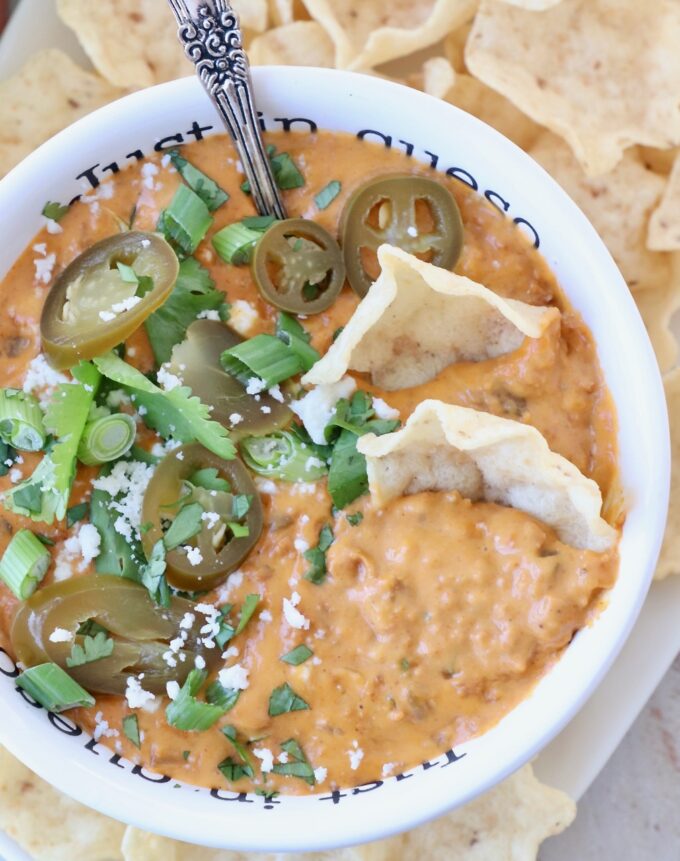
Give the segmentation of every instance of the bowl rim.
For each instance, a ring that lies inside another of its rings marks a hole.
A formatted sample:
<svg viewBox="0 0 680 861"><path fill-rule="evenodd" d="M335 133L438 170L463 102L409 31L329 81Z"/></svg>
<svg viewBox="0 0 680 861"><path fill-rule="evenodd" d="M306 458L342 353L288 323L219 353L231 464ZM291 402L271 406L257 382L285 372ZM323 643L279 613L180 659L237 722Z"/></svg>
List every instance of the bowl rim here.
<svg viewBox="0 0 680 861"><path fill-rule="evenodd" d="M649 339L629 290L601 239L580 210L552 178L523 151L480 120L440 100L391 81L340 70L303 67L254 67L254 86L266 96L269 89L279 98L314 79L315 87L364 100L397 99L402 111L436 112L445 121L475 130L486 147L518 163L521 172L533 175L547 195L559 202L563 220L584 245L579 249L586 263L607 282L613 297L603 296L631 334L644 387L639 389L649 410L647 433L655 444L644 451L656 492L634 501L632 510L647 505L645 529L638 528L645 567L603 653L591 668L585 684L577 685L568 707L563 707L529 741L517 746L500 764L479 758L483 777L461 791L454 778L435 782L449 791L436 797L426 792L402 791L399 798L392 792L390 804L364 803L369 812L358 815L356 805L332 806L337 816L322 816L323 833L309 836L290 827L308 820L314 795L289 806L295 812L294 823L279 823L254 834L229 837L228 848L263 851L319 850L378 839L420 824L466 802L490 788L536 755L572 718L596 688L624 644L646 595L662 540L666 516L670 470L670 450L666 406L660 374ZM204 845L225 846L224 829L231 818L221 810L204 812L191 803L191 816L180 816L192 796L180 791L174 804L167 792L164 804L157 793L151 806L145 804L150 798L144 781L121 783L114 768L105 773L93 756L91 767L72 761L67 769L52 734L30 735L24 731L25 705L4 695L0 698L8 711L0 726L0 741L43 778L73 798L116 818L158 833ZM45 178L65 148L85 148L89 135L101 134L103 127L115 132L118 123L133 125L152 102L167 103L207 99L196 78L184 78L132 93L89 114L42 145L0 181L0 201L11 200L38 177ZM494 729L461 748L476 747L479 756L479 742L510 723L517 729L535 696L536 690ZM560 666L575 648L572 644L558 662ZM422 779L405 785L423 787ZM600 616L591 629L602 628ZM310 90L310 102L320 97ZM545 678L536 688L545 688Z"/></svg>

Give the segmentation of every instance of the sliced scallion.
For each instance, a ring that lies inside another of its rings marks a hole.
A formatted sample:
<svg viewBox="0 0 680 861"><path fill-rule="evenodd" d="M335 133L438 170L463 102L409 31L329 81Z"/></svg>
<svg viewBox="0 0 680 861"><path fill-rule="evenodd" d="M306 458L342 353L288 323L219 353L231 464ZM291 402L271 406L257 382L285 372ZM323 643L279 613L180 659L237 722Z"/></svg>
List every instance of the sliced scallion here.
<svg viewBox="0 0 680 861"><path fill-rule="evenodd" d="M317 207L320 211L326 209L338 195L341 190L341 183L337 180L332 180L316 195L314 199Z"/></svg>
<svg viewBox="0 0 680 861"><path fill-rule="evenodd" d="M207 467L196 471L189 477L188 482L193 485L211 491L219 491L230 492L230 485L227 480L219 476L217 468L211 467Z"/></svg>
<svg viewBox="0 0 680 861"><path fill-rule="evenodd" d="M212 239L213 246L218 255L227 263L238 266L246 264L250 262L253 250L264 234L262 230L250 228L241 222L236 222L226 226L215 234Z"/></svg>
<svg viewBox="0 0 680 861"><path fill-rule="evenodd" d="M235 637L243 631L251 618L260 600L260 594L249 594L246 597L242 606L239 621L234 634Z"/></svg>
<svg viewBox="0 0 680 861"><path fill-rule="evenodd" d="M119 459L129 451L133 446L136 434L136 427L135 420L129 415L124 412L107 415L88 423L85 428L78 447L78 457L81 462L87 465L98 465Z"/></svg>
<svg viewBox="0 0 680 861"><path fill-rule="evenodd" d="M206 701L211 704L219 706L225 713L232 709L236 704L240 696L241 691L237 689L225 688L219 681L215 681L208 686L206 693Z"/></svg>
<svg viewBox="0 0 680 861"><path fill-rule="evenodd" d="M0 390L0 439L16 449L27 451L39 451L44 447L46 438L43 416L39 403L35 397L20 390L8 388Z"/></svg>
<svg viewBox="0 0 680 861"><path fill-rule="evenodd" d="M170 242L185 256L191 256L205 236L213 221L207 206L199 196L185 185L180 185L169 206L162 214L159 223L159 228Z"/></svg>
<svg viewBox="0 0 680 861"><path fill-rule="evenodd" d="M184 731L204 731L213 726L225 712L223 706L197 700L196 696L207 679L207 672L203 670L192 670L189 674L177 697L169 703L166 709L166 718L169 725Z"/></svg>
<svg viewBox="0 0 680 861"><path fill-rule="evenodd" d="M45 575L50 564L51 556L49 551L36 535L27 529L21 529L12 538L0 561L0 578L19 600L25 600L33 594Z"/></svg>
<svg viewBox="0 0 680 861"><path fill-rule="evenodd" d="M305 371L309 370L320 358L320 354L310 345L310 336L295 318L286 313L281 313L277 319L276 336L286 344L294 352L298 355Z"/></svg>
<svg viewBox="0 0 680 861"><path fill-rule="evenodd" d="M328 470L325 460L321 457L292 431L280 431L264 437L248 437L240 442L241 453L246 465L256 473L289 482L303 481L310 482L316 481L325 476Z"/></svg>
<svg viewBox="0 0 680 861"><path fill-rule="evenodd" d="M210 212L214 211L229 200L229 195L219 187L217 183L185 159L178 151L174 150L169 153L172 163L187 184L204 202Z"/></svg>
<svg viewBox="0 0 680 861"><path fill-rule="evenodd" d="M276 154L276 147L268 147L268 153L273 174L278 187L283 190L288 190L304 186L305 181L303 176L288 153L282 153ZM249 194L251 190L249 182L245 181L240 187L245 193Z"/></svg>
<svg viewBox="0 0 680 861"><path fill-rule="evenodd" d="M61 712L76 707L90 707L95 705L95 699L66 673L61 667L53 663L46 663L28 669L21 673L15 683L46 709L51 712Z"/></svg>
<svg viewBox="0 0 680 861"><path fill-rule="evenodd" d="M267 389L301 372L304 368L299 356L278 338L271 335L259 334L223 352L221 358L222 365L227 372L246 385L250 378L255 377L264 381Z"/></svg>

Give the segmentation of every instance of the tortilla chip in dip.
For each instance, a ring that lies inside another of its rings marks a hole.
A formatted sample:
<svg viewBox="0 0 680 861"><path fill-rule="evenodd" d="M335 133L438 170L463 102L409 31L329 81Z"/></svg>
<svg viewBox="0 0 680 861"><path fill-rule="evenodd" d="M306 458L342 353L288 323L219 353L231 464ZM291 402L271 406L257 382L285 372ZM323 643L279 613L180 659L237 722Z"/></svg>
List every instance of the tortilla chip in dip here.
<svg viewBox="0 0 680 861"><path fill-rule="evenodd" d="M647 245L647 230L650 214L660 201L666 185L665 179L646 167L636 150L629 151L612 171L604 176L588 178L567 145L555 135L544 133L528 151L567 192L587 216L607 246L632 291L664 286L670 278L671 255L650 251Z"/></svg>
<svg viewBox="0 0 680 861"><path fill-rule="evenodd" d="M0 828L14 840L36 861L116 861L123 858L120 847L125 830L124 825L92 810L64 795L37 776L0 746Z"/></svg>
<svg viewBox="0 0 680 861"><path fill-rule="evenodd" d="M382 507L395 497L428 490L460 492L465 498L499 503L528 513L555 529L560 540L577 548L603 552L615 543L617 532L601 518L602 498L597 484L583 475L570 461L550 450L543 436L533 427L472 409L427 400L420 403L401 430L378 437L371 433L359 438L357 448L366 458L370 493L375 502Z"/></svg>
<svg viewBox="0 0 680 861"><path fill-rule="evenodd" d="M680 28L680 5L674 0L657 0L652 4L631 0L565 0L542 12L529 11L499 0L482 0L467 46L466 63L473 74L514 102L521 110L567 140L588 176L610 171L621 158L625 149L637 142L662 148L680 144L680 54L677 49L677 35Z"/></svg>
<svg viewBox="0 0 680 861"><path fill-rule="evenodd" d="M303 0L311 16L325 28L335 44L336 52L335 63L338 68L368 69L396 58L405 56L435 43L445 34L463 24L475 10L478 0L424 0L416 5L410 0L393 0L388 5L382 0L345 0L341 3L335 3L330 0Z"/></svg>
<svg viewBox="0 0 680 861"><path fill-rule="evenodd" d="M506 299L472 280L422 261L398 248L383 244L378 251L381 273L331 348L301 380L306 384L325 384L338 382L348 370L368 372L375 384L386 390L393 390L421 384L432 378L444 368L458 361L479 361L512 352L519 347L525 337L539 338L559 315L557 308L533 306L518 300Z"/></svg>
<svg viewBox="0 0 680 861"><path fill-rule="evenodd" d="M83 70L66 54L58 50L50 49L32 56L16 75L0 83L0 178L39 145L71 123L95 109L119 97L121 92L99 77Z"/></svg>
<svg viewBox="0 0 680 861"><path fill-rule="evenodd" d="M249 56L252 65L292 65L326 67L334 67L334 47L330 38L321 25L314 21L296 21L277 28L272 29L254 39L250 45Z"/></svg>
<svg viewBox="0 0 680 861"><path fill-rule="evenodd" d="M575 803L565 794L540 782L536 777L531 765L527 765L493 789L461 808L404 834L370 844L318 853L294 853L284 856L289 861L416 861L456 861L463 858L467 861L535 861L540 844L549 837L560 833L573 821L576 811ZM200 848L129 828L123 842L124 861L276 861L281 855L244 853Z"/></svg>
<svg viewBox="0 0 680 861"><path fill-rule="evenodd" d="M652 214L649 224L647 243L648 248L659 251L680 251L680 155L677 155L665 190L659 205Z"/></svg>

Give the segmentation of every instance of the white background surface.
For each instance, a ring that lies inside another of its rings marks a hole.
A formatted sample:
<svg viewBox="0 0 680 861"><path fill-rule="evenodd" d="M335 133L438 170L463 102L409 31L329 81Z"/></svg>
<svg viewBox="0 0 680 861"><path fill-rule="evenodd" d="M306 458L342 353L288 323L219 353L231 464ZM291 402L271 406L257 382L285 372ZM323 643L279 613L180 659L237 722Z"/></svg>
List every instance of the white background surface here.
<svg viewBox="0 0 680 861"><path fill-rule="evenodd" d="M575 825L568 832L546 843L540 855L542 861L680 861L680 663L675 664L611 761L583 798ZM540 777L578 797L587 790L620 742L680 649L680 577L655 585L628 644L600 688L570 726L541 754L535 766ZM22 0L19 11L0 43L0 79L15 71L30 51L58 45L83 62L83 56L72 35L57 21L52 0ZM26 861L27 856L12 851L0 834L0 853L9 861Z"/></svg>

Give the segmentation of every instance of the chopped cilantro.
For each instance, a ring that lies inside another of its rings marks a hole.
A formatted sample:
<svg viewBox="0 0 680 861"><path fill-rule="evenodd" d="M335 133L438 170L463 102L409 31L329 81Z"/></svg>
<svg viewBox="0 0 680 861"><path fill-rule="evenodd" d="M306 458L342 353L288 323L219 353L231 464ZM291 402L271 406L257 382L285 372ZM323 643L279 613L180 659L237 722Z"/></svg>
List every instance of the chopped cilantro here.
<svg viewBox="0 0 680 861"><path fill-rule="evenodd" d="M352 514L347 515L347 520L351 526L357 526L362 521L364 516L360 510Z"/></svg>
<svg viewBox="0 0 680 861"><path fill-rule="evenodd" d="M232 504L232 515L234 519L239 520L246 516L246 515L250 509L253 499L253 495L241 494L233 495Z"/></svg>
<svg viewBox="0 0 680 861"><path fill-rule="evenodd" d="M243 631L251 618L260 600L259 594L249 594L246 597L242 606L238 624L234 634L235 637Z"/></svg>
<svg viewBox="0 0 680 861"><path fill-rule="evenodd" d="M105 632L98 632L93 636L85 635L82 645L75 643L73 644L70 656L66 658L66 664L69 668L79 666L96 661L111 655L114 647L114 643L113 639L109 638Z"/></svg>
<svg viewBox="0 0 680 861"><path fill-rule="evenodd" d="M131 265L126 264L121 261L117 261L116 265L122 281L128 283L138 285L140 280Z"/></svg>
<svg viewBox="0 0 680 861"><path fill-rule="evenodd" d="M141 746L141 742L140 733L137 715L131 714L124 717L122 721L122 726L123 732L130 742L139 749Z"/></svg>
<svg viewBox="0 0 680 861"><path fill-rule="evenodd" d="M306 710L310 708L309 704L303 699L297 695L288 683L285 683L273 690L269 700L268 714L272 717L295 711Z"/></svg>
<svg viewBox="0 0 680 861"><path fill-rule="evenodd" d="M68 211L69 209L69 205L63 205L57 202L52 202L50 201L45 204L42 211L42 215L51 220L59 222Z"/></svg>
<svg viewBox="0 0 680 861"><path fill-rule="evenodd" d="M88 502L84 502L67 509L66 516L67 527L70 528L76 523L84 519L88 512L89 506Z"/></svg>
<svg viewBox="0 0 680 861"><path fill-rule="evenodd" d="M316 546L305 551L303 555L306 560L310 563L311 567L304 575L306 579L318 585L324 581L327 575L326 556L326 552L333 542L334 538L331 526L326 523L320 530L318 542Z"/></svg>
<svg viewBox="0 0 680 861"><path fill-rule="evenodd" d="M78 628L76 634L83 636L93 636L99 633L109 634L108 630L92 619L88 619L82 623Z"/></svg>
<svg viewBox="0 0 680 861"><path fill-rule="evenodd" d="M215 641L220 649L223 649L228 642L232 639L235 634L235 629L228 618L229 614L233 608L233 605L227 604L221 608L219 619L220 628L218 633L215 637Z"/></svg>
<svg viewBox="0 0 680 861"><path fill-rule="evenodd" d="M209 685L206 691L206 701L211 704L217 705L221 707L225 713L233 708L236 704L240 696L241 691L237 689L226 689L219 681L215 681Z"/></svg>
<svg viewBox="0 0 680 861"><path fill-rule="evenodd" d="M170 591L165 574L167 566L163 541L159 540L154 546L148 562L141 566L139 570L140 582L146 587L154 601L161 606L166 607L170 606Z"/></svg>
<svg viewBox="0 0 680 861"><path fill-rule="evenodd" d="M185 543L202 531L202 516L204 512L203 506L198 503L192 503L182 507L172 522L171 526L165 534L163 541L166 550L170 551Z"/></svg>
<svg viewBox="0 0 680 861"><path fill-rule="evenodd" d="M326 209L338 195L341 190L341 183L337 180L332 180L316 195L314 199L317 207L320 211Z"/></svg>
<svg viewBox="0 0 680 861"><path fill-rule="evenodd" d="M220 477L216 468L212 467L206 467L193 473L187 481L196 487L200 487L210 491L214 490L228 492L230 491L230 485L228 481Z"/></svg>
<svg viewBox="0 0 680 861"><path fill-rule="evenodd" d="M223 734L230 742L234 748L238 757L238 762L231 757L228 757L219 764L218 768L225 777L231 781L236 781L245 776L254 778L254 772L253 765L246 747L238 738L236 728L231 725L226 725L220 730Z"/></svg>
<svg viewBox="0 0 680 861"><path fill-rule="evenodd" d="M403 671L406 671L410 669L410 663L408 659L404 658L402 658L400 662L400 666Z"/></svg>
<svg viewBox="0 0 680 861"><path fill-rule="evenodd" d="M272 146L268 151L272 172L277 185L282 190L288 190L298 188L304 186L305 181L303 176L288 153L282 153L276 154L276 149ZM249 181L245 181L241 186L242 191L248 194L251 192Z"/></svg>
<svg viewBox="0 0 680 861"><path fill-rule="evenodd" d="M235 538L240 538L249 536L250 532L248 525L230 521L227 524L232 533Z"/></svg>
<svg viewBox="0 0 680 861"><path fill-rule="evenodd" d="M305 644L301 644L281 657L280 660L293 666L298 666L313 656L313 651Z"/></svg>
<svg viewBox="0 0 680 861"><path fill-rule="evenodd" d="M209 177L185 159L176 149L169 153L172 163L187 184L203 201L211 213L229 200L229 195L218 186L216 182Z"/></svg>
<svg viewBox="0 0 680 861"><path fill-rule="evenodd" d="M281 743L281 747L289 756L291 761L284 763L278 763L274 765L272 771L277 774L288 776L297 777L304 780L310 785L314 785L316 781L313 769L297 740L291 738Z"/></svg>

